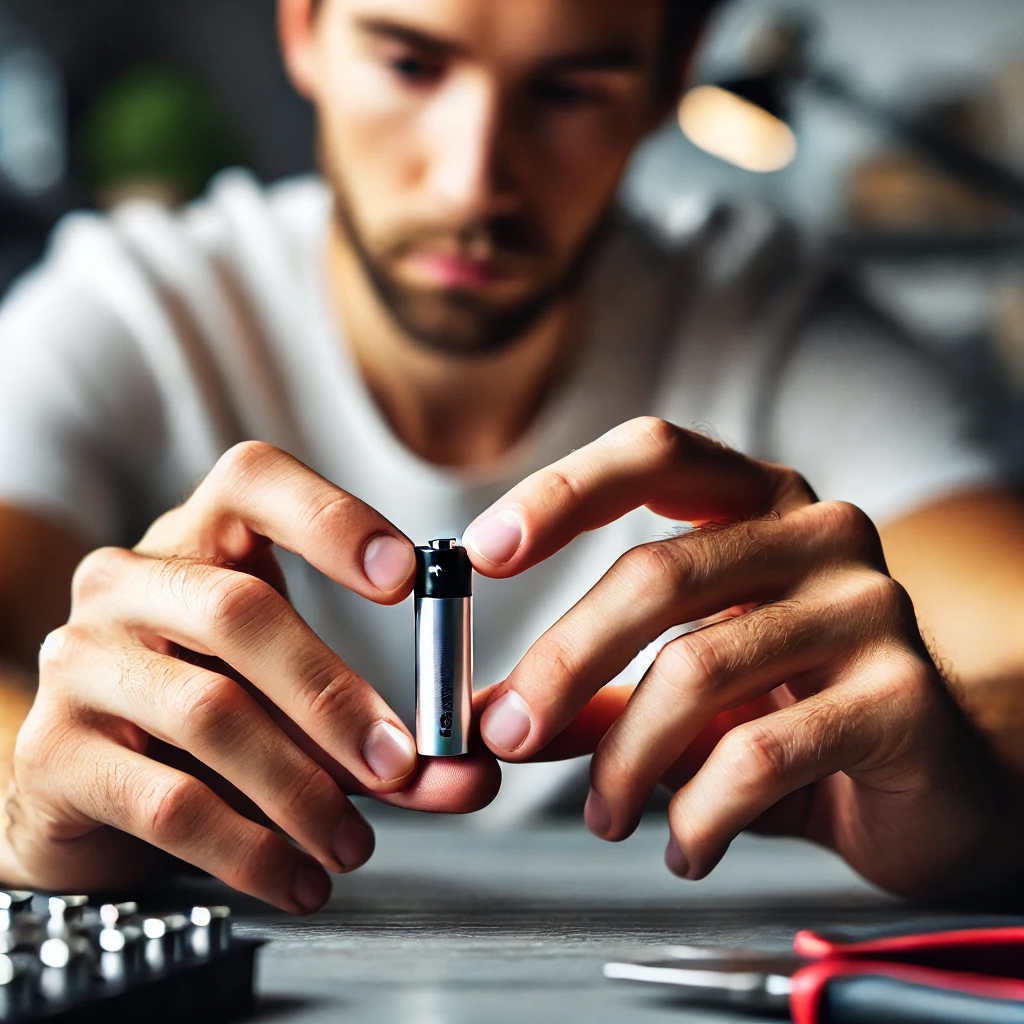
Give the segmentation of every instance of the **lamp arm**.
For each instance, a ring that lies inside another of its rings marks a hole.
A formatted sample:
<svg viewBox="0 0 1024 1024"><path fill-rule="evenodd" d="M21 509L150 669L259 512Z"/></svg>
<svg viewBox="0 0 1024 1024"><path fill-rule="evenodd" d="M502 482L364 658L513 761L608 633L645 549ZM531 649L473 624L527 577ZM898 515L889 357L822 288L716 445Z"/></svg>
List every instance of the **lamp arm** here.
<svg viewBox="0 0 1024 1024"><path fill-rule="evenodd" d="M1024 178L1009 168L930 128L918 121L871 100L834 74L817 69L808 69L805 73L805 82L821 95L840 102L871 120L885 125L894 135L913 146L937 168L974 190L1019 212L1024 212Z"/></svg>

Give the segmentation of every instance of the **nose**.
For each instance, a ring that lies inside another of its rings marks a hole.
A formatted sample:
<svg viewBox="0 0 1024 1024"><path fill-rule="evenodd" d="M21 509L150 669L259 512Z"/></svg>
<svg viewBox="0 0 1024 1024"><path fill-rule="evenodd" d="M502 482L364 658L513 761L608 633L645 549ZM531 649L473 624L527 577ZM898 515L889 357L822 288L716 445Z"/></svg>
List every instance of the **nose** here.
<svg viewBox="0 0 1024 1024"><path fill-rule="evenodd" d="M501 96L498 89L484 77L468 73L453 77L434 106L426 126L430 156L428 173L430 193L447 217L464 221L513 212L515 200L504 177L499 153L504 128Z"/></svg>

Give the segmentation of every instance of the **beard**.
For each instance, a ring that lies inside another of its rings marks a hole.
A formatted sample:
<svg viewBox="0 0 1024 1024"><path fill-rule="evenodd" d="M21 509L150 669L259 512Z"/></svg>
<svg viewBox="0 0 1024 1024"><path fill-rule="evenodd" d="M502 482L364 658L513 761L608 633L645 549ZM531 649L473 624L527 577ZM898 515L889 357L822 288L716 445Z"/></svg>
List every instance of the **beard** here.
<svg viewBox="0 0 1024 1024"><path fill-rule="evenodd" d="M474 290L455 287L432 289L410 286L399 281L389 265L402 255L432 243L442 243L447 250L489 259L544 262L547 252L541 234L523 217L494 217L456 226L407 226L393 232L388 240L372 246L361 232L337 175L331 175L335 221L365 274L376 297L404 333L424 348L444 355L483 356L510 348L553 307L576 294L598 247L609 218L606 211L561 268L521 300L503 303L489 301Z"/></svg>

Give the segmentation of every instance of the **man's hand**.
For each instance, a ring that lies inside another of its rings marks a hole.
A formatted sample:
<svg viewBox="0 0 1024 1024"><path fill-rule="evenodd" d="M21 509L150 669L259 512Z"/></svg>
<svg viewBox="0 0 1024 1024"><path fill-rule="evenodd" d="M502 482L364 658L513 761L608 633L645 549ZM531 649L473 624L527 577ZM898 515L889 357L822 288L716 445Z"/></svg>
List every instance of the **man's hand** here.
<svg viewBox="0 0 1024 1024"><path fill-rule="evenodd" d="M593 753L586 823L595 834L616 841L629 836L659 779L677 790L670 807L669 867L680 875L697 879L712 869L737 833L748 827L808 837L833 847L869 880L896 892L921 895L972 881L958 876L994 821L994 790L986 781L987 753L959 712L923 644L908 595L888 574L876 530L865 515L847 503L818 503L804 480L788 469L756 462L663 421L649 418L629 422L519 484L467 530L464 538L478 572L509 578L552 554L582 532L601 527L637 507L705 527L638 547L624 554L586 596L531 647L509 678L478 698L483 739L501 758L518 761ZM636 690L605 686L647 645L674 626L711 617L712 623L666 644Z"/></svg>
<svg viewBox="0 0 1024 1024"><path fill-rule="evenodd" d="M492 799L500 777L491 755L419 765L412 737L384 700L315 635L289 604L271 543L297 553L333 580L376 603L393 604L408 595L414 574L413 545L379 514L268 444L246 443L229 451L186 503L157 520L134 551L104 548L89 555L75 573L70 621L48 637L41 651L38 695L17 739L12 785L7 798L8 842L17 867L5 882L44 888L83 889L122 886L153 869L156 849L188 861L233 886L293 912L308 912L322 905L330 890L323 867L344 872L364 863L374 848L373 832L345 794L360 793L423 810L468 811Z"/></svg>

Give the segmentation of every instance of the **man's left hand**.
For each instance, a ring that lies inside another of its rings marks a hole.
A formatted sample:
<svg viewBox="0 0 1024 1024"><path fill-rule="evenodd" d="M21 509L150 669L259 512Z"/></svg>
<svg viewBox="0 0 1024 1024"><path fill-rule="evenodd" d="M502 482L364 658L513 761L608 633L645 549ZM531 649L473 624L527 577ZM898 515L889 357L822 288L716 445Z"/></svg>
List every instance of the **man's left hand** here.
<svg viewBox="0 0 1024 1024"><path fill-rule="evenodd" d="M818 502L805 481L790 469L755 461L657 418L628 422L519 484L466 530L465 541L476 569L488 577L512 577L553 554L579 534L609 524L637 506L701 528L635 547L617 560L596 586L533 645L507 679L478 696L482 736L493 752L508 761L543 760L593 752L586 820L591 832L618 841L632 833L659 780L677 790L670 806L669 866L679 875L699 879L714 867L734 837L744 828L801 836L829 845L872 882L904 895L932 895L972 887L965 872L999 816L988 753L951 696L921 637L912 602L887 571L877 530L865 514L848 503ZM710 618L712 622L665 645L637 688L605 687L641 650L673 626Z"/></svg>

